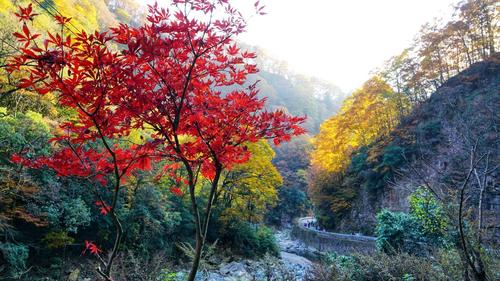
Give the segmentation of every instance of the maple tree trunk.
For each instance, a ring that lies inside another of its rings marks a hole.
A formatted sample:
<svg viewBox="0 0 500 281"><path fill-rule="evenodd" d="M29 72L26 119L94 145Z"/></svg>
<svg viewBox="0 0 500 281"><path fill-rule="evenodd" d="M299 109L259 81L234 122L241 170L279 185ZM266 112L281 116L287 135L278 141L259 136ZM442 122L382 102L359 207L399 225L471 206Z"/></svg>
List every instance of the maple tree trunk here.
<svg viewBox="0 0 500 281"><path fill-rule="evenodd" d="M107 281L112 281L111 274L111 270L113 262L117 254L118 250L119 247L121 243L121 239L123 235L123 228L119 219L113 211L112 216L113 220L116 230L116 234L113 248L108 260L107 265L105 271L105 273L108 277Z"/></svg>
<svg viewBox="0 0 500 281"><path fill-rule="evenodd" d="M109 255L107 262L103 262L105 266L104 272L99 271L104 278L108 281L114 281L111 277L111 271L113 263L118 251L121 241L123 234L123 228L119 219L116 213L116 208L118 200L120 189L121 176L119 170L119 168L115 153L111 147L108 143L97 121L93 117L92 119L104 146L109 153L113 160L114 168L114 172L115 182L113 192L113 197L111 206L109 212L116 230L116 234L111 253Z"/></svg>
<svg viewBox="0 0 500 281"><path fill-rule="evenodd" d="M200 260L201 258L201 254L203 246L203 240L201 236L201 224L198 206L195 193L195 184L194 175L192 170L188 162L184 160L183 162L186 168L188 173L189 183L189 191L193 214L195 220L196 236L196 240L195 251L193 260L190 272L187 280L192 281L195 279L199 265Z"/></svg>
<svg viewBox="0 0 500 281"><path fill-rule="evenodd" d="M212 180L211 188L205 212L205 217L202 226L199 217L198 208L196 202L197 201L193 201L194 193L194 187L191 197L194 204L192 205L197 207L193 209L195 213L196 221L196 240L195 253L192 266L189 274L188 281L194 281L196 276L201 258L203 247L204 246L209 224L210 216L213 203L215 197L220 176L222 172L222 168L220 166L216 168L216 172L213 182Z"/></svg>
<svg viewBox="0 0 500 281"><path fill-rule="evenodd" d="M110 211L110 215L112 219L115 228L116 234L115 238L111 252L108 257L108 260L105 262L101 260L104 266L104 270L98 269L98 273L107 281L113 281L113 278L111 276L111 271L114 260L118 252L121 242L123 234L123 228L120 220L115 211L116 205L117 200L119 195L119 178L118 178L113 197L113 206Z"/></svg>
<svg viewBox="0 0 500 281"><path fill-rule="evenodd" d="M188 277L188 281L194 281L197 273L201 257L202 250L203 246L203 240L202 236L197 234L196 237L195 255L193 261L190 272Z"/></svg>
<svg viewBox="0 0 500 281"><path fill-rule="evenodd" d="M111 277L111 273L113 262L117 255L119 247L120 246L123 234L123 228L121 223L119 219L114 210L110 210L110 216L112 217L113 223L115 227L116 234L112 249L108 257L108 261L100 260L104 266L104 271L98 266L97 272L107 281L113 281L113 278Z"/></svg>

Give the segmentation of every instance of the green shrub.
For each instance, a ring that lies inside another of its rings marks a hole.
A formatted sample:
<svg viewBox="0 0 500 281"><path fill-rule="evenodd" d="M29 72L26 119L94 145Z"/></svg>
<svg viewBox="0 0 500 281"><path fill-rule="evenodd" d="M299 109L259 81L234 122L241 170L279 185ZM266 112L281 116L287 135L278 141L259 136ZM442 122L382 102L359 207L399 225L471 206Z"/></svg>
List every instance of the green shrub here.
<svg viewBox="0 0 500 281"><path fill-rule="evenodd" d="M74 242L75 238L69 237L67 233L62 231L57 231L55 232L48 232L44 237L42 240L49 249L56 249L63 248L68 245Z"/></svg>
<svg viewBox="0 0 500 281"><path fill-rule="evenodd" d="M349 168L349 172L358 173L362 171L364 169L366 169L367 163L368 154L367 153L367 147L362 147L356 152L355 152L351 160L351 162Z"/></svg>
<svg viewBox="0 0 500 281"><path fill-rule="evenodd" d="M447 222L441 207L428 191L423 189L419 189L409 197L410 209L410 213L392 212L388 210L383 210L377 214L377 224L375 229L377 249L386 253L392 253L401 251L421 255L426 255L432 248L449 246L450 239L447 234Z"/></svg>
<svg viewBox="0 0 500 281"><path fill-rule="evenodd" d="M420 234L420 226L416 219L409 214L398 212L392 212L388 210L383 210L376 215L377 223L375 231L377 238L376 243L377 249L386 253L391 253L403 251L408 252L413 252L418 245Z"/></svg>
<svg viewBox="0 0 500 281"><path fill-rule="evenodd" d="M441 134L440 135L441 127L441 122L439 121L438 121L433 120L425 122L419 123L416 129L416 134L419 139L427 140L425 141L432 146L433 146L439 143Z"/></svg>
<svg viewBox="0 0 500 281"><path fill-rule="evenodd" d="M227 244L231 249L233 253L247 257L255 257L258 243L258 240L255 229L251 225L247 223L237 221L233 221L228 224L221 238L223 244Z"/></svg>
<svg viewBox="0 0 500 281"><path fill-rule="evenodd" d="M358 263L355 258L351 256L339 255L335 253L329 253L323 257L323 263L329 264L330 273L332 276L331 280L358 280L362 279L361 275L362 273Z"/></svg>
<svg viewBox="0 0 500 281"><path fill-rule="evenodd" d="M131 205L127 211L123 225L127 229L128 233L124 240L127 247L132 250L142 258L147 258L156 251L164 251L169 254L173 254L175 242L178 241L173 240L177 235L176 231L182 231L184 226L181 226L181 214L172 208L169 199L157 189L151 186L145 186L137 190ZM143 238L148 236L148 240Z"/></svg>
<svg viewBox="0 0 500 281"><path fill-rule="evenodd" d="M451 278L443 271L441 267L437 266L431 259L420 257L406 253L400 253L393 255L389 255L385 253L377 253L376 255L368 256L356 256L356 260L362 272L361 271L362 280L382 281L383 280L426 280L433 281L438 280L442 281L449 280L457 280Z"/></svg>
<svg viewBox="0 0 500 281"><path fill-rule="evenodd" d="M394 255L389 255L383 252L379 252L373 255L367 256L362 255L346 256L334 254L330 254L326 255L318 266L314 267L307 279L309 281L364 281L368 280L373 281L404 281L427 280L431 281L444 280L459 280L448 276L439 265L435 264L432 260L405 253L398 253Z"/></svg>
<svg viewBox="0 0 500 281"><path fill-rule="evenodd" d="M390 145L384 149L384 153L382 163L383 165L393 167L399 167L403 164L405 160L404 159L405 149L402 147L395 145Z"/></svg>
<svg viewBox="0 0 500 281"><path fill-rule="evenodd" d="M402 280L406 281L415 280L427 280L431 281L440 280L457 280L455 279L449 278L445 272L430 259L413 255L406 253L400 253L393 255L389 255L385 253L377 253L376 255L370 256L355 256L360 269L362 270L361 274L362 278L357 280L371 280L376 281L381 280Z"/></svg>
<svg viewBox="0 0 500 281"><path fill-rule="evenodd" d="M76 233L79 227L89 226L91 220L91 216L90 209L82 199L78 197L78 198L68 200L63 203L63 221L64 225L68 232L72 233Z"/></svg>
<svg viewBox="0 0 500 281"><path fill-rule="evenodd" d="M21 244L17 244L6 242L8 243L0 243L0 251L5 262L7 267L7 271L10 278L17 278L26 270L28 257L29 255L29 250L27 246Z"/></svg>
<svg viewBox="0 0 500 281"><path fill-rule="evenodd" d="M264 226L257 226L246 222L238 221L232 221L225 227L221 237L221 244L228 245L231 250L234 254L243 256L249 258L253 258L263 256L267 253L278 256L279 252L274 236L271 230Z"/></svg>
<svg viewBox="0 0 500 281"><path fill-rule="evenodd" d="M74 234L77 233L79 228L82 227L89 226L91 221L91 212L90 208L81 197L74 198L64 197L63 196L63 200L54 204L52 203L44 208L50 225L54 229L55 229Z"/></svg>
<svg viewBox="0 0 500 281"><path fill-rule="evenodd" d="M457 249L453 247L447 248L441 248L436 251L434 255L435 255L436 261L451 280L459 280L463 279L464 269L464 265L460 257L460 254Z"/></svg>
<svg viewBox="0 0 500 281"><path fill-rule="evenodd" d="M257 231L258 246L257 255L262 256L267 253L268 253L274 256L278 256L279 254L279 248L276 241L273 231L269 228L265 226L260 226Z"/></svg>
<svg viewBox="0 0 500 281"><path fill-rule="evenodd" d="M185 273L177 272L172 272L166 269L164 269L160 274L158 280L163 281L171 281L184 280L182 277L186 278Z"/></svg>
<svg viewBox="0 0 500 281"><path fill-rule="evenodd" d="M442 206L426 188L421 187L414 192L408 199L410 206L410 214L421 224L423 232L429 242L435 244L439 243L443 239L447 226L447 221Z"/></svg>

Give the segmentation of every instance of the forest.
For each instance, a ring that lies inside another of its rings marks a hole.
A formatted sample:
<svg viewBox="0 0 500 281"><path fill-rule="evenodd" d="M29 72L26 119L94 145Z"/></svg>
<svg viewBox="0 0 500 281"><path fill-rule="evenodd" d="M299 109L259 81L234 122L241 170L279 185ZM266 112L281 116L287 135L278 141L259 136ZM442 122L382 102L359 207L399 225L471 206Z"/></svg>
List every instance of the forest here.
<svg viewBox="0 0 500 281"><path fill-rule="evenodd" d="M330 81L296 71L258 46L237 39L246 32L249 18L267 16L266 1L251 1L252 10L240 9L235 0L171 0L148 5L134 0L0 0L0 280L66 280L71 281L110 280L209 280L220 281L239 280L326 281L337 280L500 280L499 172L500 44L500 10L496 0L464 0L455 4L452 18L423 24L412 44L380 65L361 86L349 94Z"/></svg>

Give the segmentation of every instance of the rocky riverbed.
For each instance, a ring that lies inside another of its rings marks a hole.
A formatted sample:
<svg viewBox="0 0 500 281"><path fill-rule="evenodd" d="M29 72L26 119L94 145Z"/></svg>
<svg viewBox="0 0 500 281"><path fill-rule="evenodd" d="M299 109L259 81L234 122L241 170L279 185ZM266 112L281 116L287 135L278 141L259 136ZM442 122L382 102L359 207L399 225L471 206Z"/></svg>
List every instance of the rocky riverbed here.
<svg viewBox="0 0 500 281"><path fill-rule="evenodd" d="M220 265L215 268L200 271L197 277L197 281L266 281L270 280L277 281L304 281L308 272L313 266L313 262L300 254L307 253L308 249L302 243L291 239L289 230L275 232L276 238L281 250L279 258L275 257L267 256L259 260L240 260L227 262L221 261ZM186 272L177 275L175 279L184 281Z"/></svg>

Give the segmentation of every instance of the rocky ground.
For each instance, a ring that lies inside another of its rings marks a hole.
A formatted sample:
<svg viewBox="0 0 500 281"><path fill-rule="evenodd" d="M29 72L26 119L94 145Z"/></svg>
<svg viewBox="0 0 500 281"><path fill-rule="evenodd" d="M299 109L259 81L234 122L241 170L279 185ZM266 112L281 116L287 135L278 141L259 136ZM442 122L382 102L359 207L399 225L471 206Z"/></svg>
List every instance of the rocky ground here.
<svg viewBox="0 0 500 281"><path fill-rule="evenodd" d="M281 250L280 257L266 256L258 260L240 259L235 259L232 257L224 257L220 255L215 255L210 258L207 263L201 263L201 268L197 276L197 281L305 281L309 270L313 267L314 263L306 257L314 256L314 250L307 248L302 242L291 239L289 230L276 231L275 236ZM157 280L166 281L182 281L186 280L188 273L187 268L179 270L165 270ZM88 281L95 279L90 277L96 274L90 265L89 270L82 272L79 268L68 271L68 281Z"/></svg>
<svg viewBox="0 0 500 281"><path fill-rule="evenodd" d="M292 240L288 230L276 232L276 239L281 249L280 258L267 256L257 261L251 260L242 260L227 262L221 262L219 267L203 270L197 275L197 280L202 281L295 281L302 281L306 279L307 272L313 267L313 262L301 255L303 254L307 256L308 249L303 244L296 240ZM176 279L181 280L185 279L184 274L178 274Z"/></svg>

